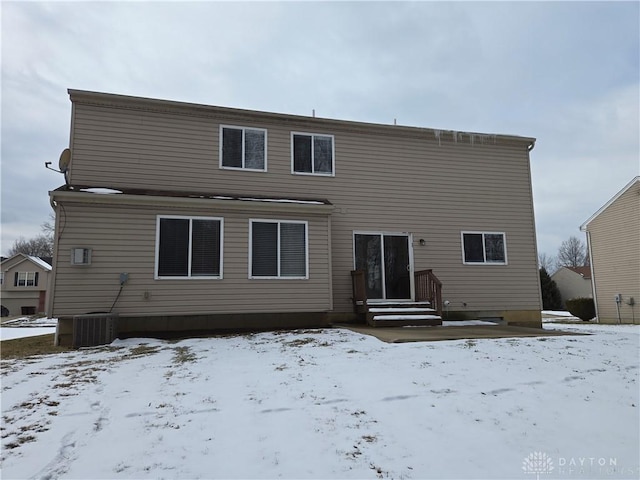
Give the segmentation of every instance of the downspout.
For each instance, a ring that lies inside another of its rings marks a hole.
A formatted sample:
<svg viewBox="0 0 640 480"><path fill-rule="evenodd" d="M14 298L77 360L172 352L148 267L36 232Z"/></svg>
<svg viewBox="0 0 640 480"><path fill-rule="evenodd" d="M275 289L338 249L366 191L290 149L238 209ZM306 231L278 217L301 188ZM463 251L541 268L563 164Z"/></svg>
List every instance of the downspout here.
<svg viewBox="0 0 640 480"><path fill-rule="evenodd" d="M50 198L50 204L55 213L54 230L53 240L54 240L51 265L52 268L49 274L45 304L45 313L48 318L52 318L53 314L53 307L54 291L56 283L55 281L55 277L57 269L58 247L58 242L59 222L60 222L57 205L55 201L52 197L52 192L49 192ZM58 338L58 329L57 326L54 339L54 345L59 345Z"/></svg>
<svg viewBox="0 0 640 480"><path fill-rule="evenodd" d="M533 194L530 153L535 147L535 139L533 139L527 147L527 163L528 167L527 171L528 175L529 190L531 198L531 213L533 222L534 242L534 249L535 257L534 261L536 266L536 274L535 276L537 285L539 306L541 311L544 307L542 299L540 276L539 273L538 257L537 236L535 216L535 210L533 200Z"/></svg>
<svg viewBox="0 0 640 480"><path fill-rule="evenodd" d="M333 284L333 270L332 239L332 219L330 213L327 218L327 231L328 237L327 241L328 255L328 274L329 306L330 312L333 313L334 307Z"/></svg>
<svg viewBox="0 0 640 480"><path fill-rule="evenodd" d="M591 239L590 232L585 229L586 236L587 240L587 246L589 254L590 263L591 279L592 291L596 316L596 323L600 323L599 320L598 302L597 301L596 286L594 270L594 264L593 260Z"/></svg>

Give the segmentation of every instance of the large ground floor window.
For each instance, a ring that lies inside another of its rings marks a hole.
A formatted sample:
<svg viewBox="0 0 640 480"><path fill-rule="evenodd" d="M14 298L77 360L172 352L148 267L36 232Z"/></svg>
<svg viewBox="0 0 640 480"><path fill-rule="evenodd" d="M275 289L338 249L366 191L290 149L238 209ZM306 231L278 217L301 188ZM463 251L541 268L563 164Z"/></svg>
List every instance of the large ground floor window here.
<svg viewBox="0 0 640 480"><path fill-rule="evenodd" d="M249 278L273 278L308 279L308 261L307 222L301 221L257 220L250 220L250 229Z"/></svg>
<svg viewBox="0 0 640 480"><path fill-rule="evenodd" d="M169 216L157 216L156 249L156 278L222 278L222 254L223 222L222 218Z"/></svg>

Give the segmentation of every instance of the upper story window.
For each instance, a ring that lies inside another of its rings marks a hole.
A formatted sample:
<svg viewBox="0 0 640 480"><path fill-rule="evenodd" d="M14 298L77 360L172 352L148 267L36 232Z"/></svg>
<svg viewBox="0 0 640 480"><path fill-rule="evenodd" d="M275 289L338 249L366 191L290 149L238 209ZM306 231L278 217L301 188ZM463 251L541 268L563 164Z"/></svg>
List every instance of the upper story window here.
<svg viewBox="0 0 640 480"><path fill-rule="evenodd" d="M462 232L463 256L463 264L496 264L503 265L507 264L505 234L500 232Z"/></svg>
<svg viewBox="0 0 640 480"><path fill-rule="evenodd" d="M159 216L157 220L156 259L156 278L222 278L222 254L223 220L219 218L199 217Z"/></svg>
<svg viewBox="0 0 640 480"><path fill-rule="evenodd" d="M334 135L313 134L292 132L292 172L302 174L311 174L331 176L335 175L334 162Z"/></svg>
<svg viewBox="0 0 640 480"><path fill-rule="evenodd" d="M220 125L220 168L241 169L256 171L266 171L267 157L267 131L263 129Z"/></svg>
<svg viewBox="0 0 640 480"><path fill-rule="evenodd" d="M271 278L308 279L307 226L307 222L298 221L250 220L250 257L249 278Z"/></svg>
<svg viewBox="0 0 640 480"><path fill-rule="evenodd" d="M38 282L39 272L16 272L14 279L14 286L21 287L34 287L38 286Z"/></svg>

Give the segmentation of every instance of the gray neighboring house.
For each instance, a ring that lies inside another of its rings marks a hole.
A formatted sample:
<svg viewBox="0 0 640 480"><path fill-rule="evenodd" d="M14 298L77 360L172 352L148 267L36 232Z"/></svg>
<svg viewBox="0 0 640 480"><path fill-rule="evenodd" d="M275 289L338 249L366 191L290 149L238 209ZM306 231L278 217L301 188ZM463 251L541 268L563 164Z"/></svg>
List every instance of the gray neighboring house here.
<svg viewBox="0 0 640 480"><path fill-rule="evenodd" d="M3 316L32 315L45 312L45 307L49 282L49 278L52 268L50 264L51 260L19 253L11 257L4 259L0 264L1 306Z"/></svg>
<svg viewBox="0 0 640 480"><path fill-rule="evenodd" d="M640 176L633 179L585 222L580 227L586 234L591 263L591 272L597 319L602 323L640 323L640 239Z"/></svg>
<svg viewBox="0 0 640 480"><path fill-rule="evenodd" d="M56 212L54 275L48 313L59 318L60 334L69 334L74 317L92 312L117 312L120 335L159 331L189 331L316 326L362 319L360 298L366 293L366 305L392 303L397 305L423 299L424 279L438 285L447 318L498 318L509 324L541 326L541 305L529 158L535 138L376 124L253 111L75 90L69 90L72 107L69 163L65 185L49 193Z"/></svg>
<svg viewBox="0 0 640 480"><path fill-rule="evenodd" d="M556 283L561 295L563 306L566 300L577 298L592 298L591 269L589 266L584 266L580 267L561 267L549 277Z"/></svg>

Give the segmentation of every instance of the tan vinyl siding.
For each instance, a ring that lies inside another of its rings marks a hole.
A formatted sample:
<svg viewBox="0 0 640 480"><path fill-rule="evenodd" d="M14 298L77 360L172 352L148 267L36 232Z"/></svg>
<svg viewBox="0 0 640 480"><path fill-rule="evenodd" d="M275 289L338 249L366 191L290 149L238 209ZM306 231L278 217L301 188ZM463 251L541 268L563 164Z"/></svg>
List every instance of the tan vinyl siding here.
<svg viewBox="0 0 640 480"><path fill-rule="evenodd" d="M171 103L119 100L115 102L126 109L98 105L106 99L84 104L81 94L72 94L74 105L71 184L82 185L197 191L225 194L266 195L280 197L326 198L336 207L331 216L334 311L345 312L352 310L350 271L353 267L352 231L405 232L413 234L415 270L432 268L444 284L444 295L457 309L508 310L541 310L540 300L528 148L531 139L368 124L232 110L213 107L182 106ZM219 124L268 129L268 172L234 171L219 168ZM291 170L291 131L334 135L335 177L291 174ZM461 231L505 232L508 265L462 265ZM230 290L228 299L220 299L224 306L237 301L237 293ZM233 267L246 270L246 257L239 256L244 264ZM261 301L247 307L259 311ZM227 278L227 254L225 250L225 283ZM265 292L277 286L265 284ZM321 302L313 301L309 304L317 308ZM267 292L263 302L272 301ZM244 232L237 230L239 242ZM141 249L150 247L147 239ZM427 245L417 244L422 237ZM148 262L140 271L150 268Z"/></svg>
<svg viewBox="0 0 640 480"><path fill-rule="evenodd" d="M309 224L309 280L248 279L248 239L249 219L256 217L265 218L264 212L226 213L204 207L194 208L164 208L121 206L116 211L107 204L79 204L67 202L61 215L74 219L63 230L58 242L57 275L53 308L54 314L63 316L83 313L109 311L118 294L120 273L126 272L130 276L114 309L122 315L154 315L228 313L325 311L330 310L327 223L327 216L305 216L278 213L276 220L307 220ZM224 248L223 279L154 279L156 230L156 215L214 216L224 218ZM87 266L73 266L69 262L70 249L79 246L92 248L92 263Z"/></svg>
<svg viewBox="0 0 640 480"><path fill-rule="evenodd" d="M586 229L590 237L592 267L599 320L604 323L618 323L618 312L614 297L617 293L624 297L620 307L620 320L624 323L640 323L640 251L640 181L636 181L631 187L589 223ZM630 297L634 297L635 305L631 306L627 303Z"/></svg>

